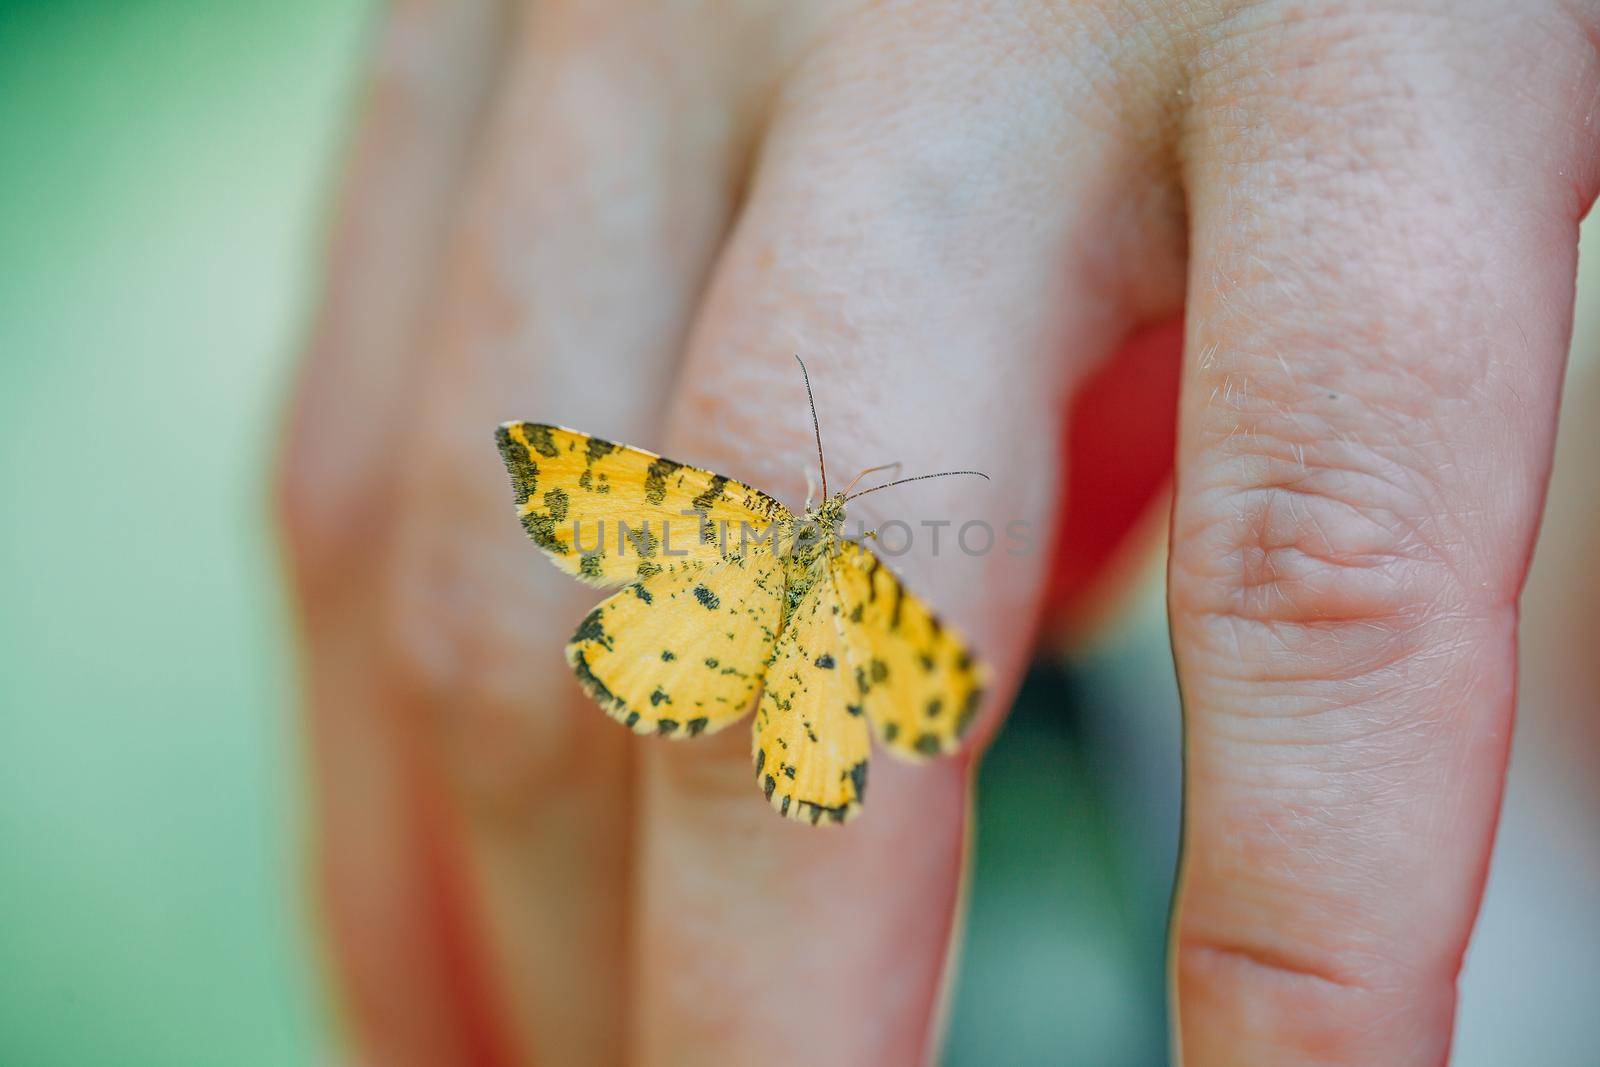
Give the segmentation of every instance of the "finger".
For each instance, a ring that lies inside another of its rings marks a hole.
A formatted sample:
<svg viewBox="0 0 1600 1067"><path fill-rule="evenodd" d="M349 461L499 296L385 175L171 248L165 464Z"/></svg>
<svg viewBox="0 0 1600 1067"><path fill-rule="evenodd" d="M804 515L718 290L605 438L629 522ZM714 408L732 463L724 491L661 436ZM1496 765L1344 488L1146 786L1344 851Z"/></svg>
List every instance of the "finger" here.
<svg viewBox="0 0 1600 1067"><path fill-rule="evenodd" d="M376 512L395 482L384 460L393 438L373 430L397 425L420 307L434 274L475 126L494 73L500 5L492 2L446 5L409 1L387 10L377 31L363 109L346 166L329 263L329 280L297 391L277 486L306 633L307 697L320 895L355 1030L376 1060L393 1064L467 1062L491 1040L473 1023L472 999L455 986L448 887L430 870L428 824L415 769L373 696L374 656L370 634L373 545L356 519Z"/></svg>
<svg viewBox="0 0 1600 1067"><path fill-rule="evenodd" d="M533 13L514 45L449 255L427 359L415 377L419 405L392 460L407 471L394 503L396 544L382 608L389 641L385 695L434 759L458 816L456 827L501 1012L530 1056L554 1062L609 1062L620 1058L619 991L626 988L630 738L600 715L574 684L560 651L595 595L539 561L514 516L491 429L506 419L524 417L569 423L616 440L653 442L689 314L733 206L744 161L745 75L729 63L769 66L763 54L702 55L714 11L653 5L550 5Z"/></svg>
<svg viewBox="0 0 1600 1067"><path fill-rule="evenodd" d="M295 393L279 488L287 527L302 566L341 569L361 540L351 532L387 495L396 479L388 456L397 435L383 432L408 405L407 372L421 354L413 340L422 325L439 264L498 63L500 41L507 19L499 0L444 5L430 0L406 0L392 4L375 32L360 121L352 138L325 269L327 282Z"/></svg>
<svg viewBox="0 0 1600 1067"><path fill-rule="evenodd" d="M1197 66L1184 153L1193 223L1189 327L1170 576L1171 621L1186 718L1186 801L1175 976L1185 1064L1440 1064L1448 1054L1457 970L1477 907L1501 792L1515 669L1516 603L1545 486L1571 308L1577 220L1595 194L1591 149L1580 140L1583 108L1549 110L1541 101L1595 99L1594 54L1555 6L1520 23L1481 18L1493 5L1455 17L1300 19L1289 5L1260 4L1219 35Z"/></svg>
<svg viewBox="0 0 1600 1067"><path fill-rule="evenodd" d="M998 668L988 725L1008 698L1028 648L1040 596L1060 411L1079 364L1057 358L1064 346L1092 361L1149 305L1173 302L1177 285L1094 271L1080 249L1175 244L1161 199L1134 200L1086 107L1079 79L1112 74L1064 69L1052 62L1061 41L1028 37L1016 26L920 5L916 17L875 7L829 33L840 45L815 54L785 88L748 203L698 316L668 438L672 454L751 481L798 506L815 459L809 415L791 353L807 355L833 483L869 466L903 459L908 473L977 466L994 480L936 480L860 500L851 518L954 519L937 558L919 526L920 549L889 561ZM815 829L776 819L755 786L749 734L733 728L703 741L642 747L636 1054L643 1062L912 1063L931 1056L964 859L969 758L953 758L911 767L875 754L865 811L845 828ZM956 526L970 518L1029 523L1033 552L972 557L951 549ZM892 41L898 61L891 73L876 62Z"/></svg>

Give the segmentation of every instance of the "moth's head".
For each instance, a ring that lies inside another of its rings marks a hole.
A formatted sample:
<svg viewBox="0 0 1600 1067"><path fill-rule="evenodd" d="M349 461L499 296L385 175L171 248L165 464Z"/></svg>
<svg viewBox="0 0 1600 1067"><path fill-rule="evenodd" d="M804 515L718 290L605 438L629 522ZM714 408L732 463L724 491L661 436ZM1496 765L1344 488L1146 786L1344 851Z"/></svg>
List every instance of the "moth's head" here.
<svg viewBox="0 0 1600 1067"><path fill-rule="evenodd" d="M843 522L845 510L846 498L845 493L839 493L825 499L807 513L807 520L823 531L835 532Z"/></svg>

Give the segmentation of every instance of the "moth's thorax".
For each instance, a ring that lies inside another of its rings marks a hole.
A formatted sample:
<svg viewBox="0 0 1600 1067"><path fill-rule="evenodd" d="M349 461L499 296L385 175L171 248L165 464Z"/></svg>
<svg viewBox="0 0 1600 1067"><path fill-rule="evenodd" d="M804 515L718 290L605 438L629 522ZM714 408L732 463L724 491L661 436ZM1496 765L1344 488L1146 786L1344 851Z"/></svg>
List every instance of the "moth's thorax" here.
<svg viewBox="0 0 1600 1067"><path fill-rule="evenodd" d="M840 494L825 500L795 519L785 539L786 543L784 554L793 560L811 562L826 552L833 541L839 536L844 520L844 497Z"/></svg>
<svg viewBox="0 0 1600 1067"><path fill-rule="evenodd" d="M845 499L842 493L825 500L794 519L789 529L782 532L780 553L785 561L786 587L791 605L797 604L823 575L834 550L843 524Z"/></svg>

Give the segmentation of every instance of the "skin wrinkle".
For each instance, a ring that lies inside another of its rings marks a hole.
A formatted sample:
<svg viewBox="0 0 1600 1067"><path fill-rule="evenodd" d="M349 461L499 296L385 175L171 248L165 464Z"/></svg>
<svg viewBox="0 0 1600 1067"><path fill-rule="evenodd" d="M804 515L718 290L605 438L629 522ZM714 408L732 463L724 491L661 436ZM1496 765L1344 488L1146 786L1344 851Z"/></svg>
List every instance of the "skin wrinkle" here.
<svg viewBox="0 0 1600 1067"><path fill-rule="evenodd" d="M1424 780L1415 773L1425 768L1422 753L1431 753L1454 735L1448 716L1393 717L1385 715L1386 704L1364 700L1327 704L1304 716L1291 713L1270 718L1243 716L1225 718L1194 731L1193 752L1226 765L1227 771L1198 775L1197 782L1224 783L1252 793L1264 786L1279 786L1302 798L1319 787L1375 803L1384 790L1416 787ZM1413 707L1428 687L1397 682L1386 695Z"/></svg>
<svg viewBox="0 0 1600 1067"><path fill-rule="evenodd" d="M1375 988L1363 980L1357 968L1339 969L1325 967L1310 956L1297 954L1291 951L1225 946L1186 935L1178 939L1176 946L1184 969L1203 968L1210 962L1242 964L1258 967L1272 980L1281 981L1286 976L1305 978L1334 987L1340 992L1382 993L1382 987Z"/></svg>
<svg viewBox="0 0 1600 1067"><path fill-rule="evenodd" d="M1205 866L1193 869L1196 877L1229 885L1229 893L1221 909L1207 917L1191 917L1180 937L1179 967L1189 966L1188 953L1202 949L1273 963L1295 975L1315 975L1355 990L1417 992L1420 978L1432 968L1420 962L1424 955L1398 948L1392 922L1375 920L1366 904L1375 892L1381 892L1381 879L1371 870L1326 861L1329 836L1357 841L1384 837L1381 825L1371 820L1383 810L1365 802L1358 806L1367 817L1312 829L1296 823L1294 808L1274 799L1270 811L1236 814L1229 822L1253 827L1252 836L1229 841ZM1249 927L1261 913L1278 916L1272 938L1246 941L1228 936L1230 928ZM1320 840L1317 850L1285 851L1284 842ZM1299 906L1293 917L1281 914L1284 893L1295 895ZM1409 839L1409 831L1392 830L1387 833L1396 843ZM1291 1015L1279 1018L1280 1025L1309 1020ZM1320 1005L1319 1011L1338 1010L1334 1004ZM1404 807L1397 802L1393 812L1401 814ZM1268 828L1282 822L1282 830Z"/></svg>
<svg viewBox="0 0 1600 1067"><path fill-rule="evenodd" d="M1253 577L1246 565L1249 551L1303 561L1302 580L1318 577L1317 562L1332 571L1319 577L1334 582L1339 571L1378 568L1380 577L1405 577L1398 590L1436 582L1442 596L1451 583L1470 599L1482 581L1462 565L1459 547L1467 539L1462 531L1473 510L1450 506L1438 484L1441 471L1448 476L1453 465L1451 452L1440 446L1430 461L1393 462L1383 454L1396 452L1396 446L1360 447L1339 440L1330 448L1311 435L1304 443L1284 441L1279 434L1224 437L1218 448L1231 461L1214 468L1218 484L1200 493L1209 505L1196 509L1209 526L1179 527L1177 533L1185 538L1216 539L1228 549L1203 561L1214 576L1222 564L1243 577L1241 591L1271 580L1270 570L1261 567ZM1254 544L1226 534L1224 524L1255 530ZM1351 615L1388 614L1376 604L1357 601ZM1306 445L1317 450L1307 462ZM1447 524L1439 517L1458 512ZM1333 451L1324 461L1317 453Z"/></svg>
<svg viewBox="0 0 1600 1067"><path fill-rule="evenodd" d="M1260 621L1210 615L1202 617L1192 637L1194 662L1209 684L1226 687L1246 683L1244 694L1254 697L1247 705L1235 701L1217 708L1214 714L1259 718L1285 715L1287 694L1297 686L1314 709L1330 711L1378 702L1378 697L1400 695L1405 690L1383 691L1382 679L1411 673L1423 678L1459 677L1458 661L1466 661L1470 648L1464 636L1482 629L1467 619L1415 608L1412 620L1391 627L1378 626L1375 634L1362 633L1371 626L1351 627L1342 623L1325 624L1310 643L1305 628L1295 625L1264 628ZM1328 687L1350 695L1330 705L1317 691ZM1217 644L1218 621L1225 624L1223 632L1231 638L1224 647ZM1438 689L1424 682L1417 695L1438 694ZM1279 647L1265 649L1260 638L1271 635ZM1256 664L1255 670L1240 674L1241 664ZM1294 719L1304 719L1307 711L1294 711ZM1449 667L1431 666L1437 661L1448 663Z"/></svg>
<svg viewBox="0 0 1600 1067"><path fill-rule="evenodd" d="M1301 749L1321 760L1323 770L1332 771L1342 752L1358 754L1361 761L1357 769L1366 768L1376 749L1352 744L1392 738L1404 743L1420 734L1433 741L1449 726L1445 716L1385 717L1380 713L1382 708L1416 702L1415 697L1432 695L1434 686L1399 676L1372 689L1351 693L1355 686L1342 686L1343 692L1323 697L1302 697L1281 702L1306 704L1306 709L1276 706L1274 714L1219 714L1196 732L1196 740L1245 746ZM1446 690L1464 694L1473 682L1469 664L1461 663L1467 677ZM1395 751L1416 753L1424 750L1420 745L1397 745Z"/></svg>
<svg viewBox="0 0 1600 1067"><path fill-rule="evenodd" d="M1319 912L1336 907L1358 933L1395 936L1409 918L1407 903L1397 904L1395 914L1374 913L1370 908L1371 891L1388 875L1386 868L1364 856L1390 848L1407 848L1416 840L1414 810L1419 803L1444 796L1449 781L1421 762L1403 770L1397 762L1386 775L1374 776L1364 772L1328 775L1314 786L1296 782L1292 763L1281 777L1261 776L1278 790L1275 796L1255 782L1243 790L1231 779L1212 779L1206 784L1217 795L1236 797L1227 825L1232 829L1196 868L1196 874L1208 878L1237 879L1268 892L1290 886L1308 894L1292 913L1284 913L1280 900L1247 901L1234 892L1213 902L1210 911L1223 915L1250 911L1253 903L1273 905L1268 911L1290 928L1314 931L1336 943L1345 935L1337 929L1316 932ZM1347 847L1366 836L1378 848L1354 849ZM1398 964L1410 948L1403 942L1392 946ZM1311 862L1294 863L1295 853Z"/></svg>
<svg viewBox="0 0 1600 1067"><path fill-rule="evenodd" d="M1407 610L1432 600L1460 598L1454 581L1437 561L1414 563L1405 551L1392 549L1378 542L1360 544L1353 563L1348 545L1318 549L1304 522L1272 534L1274 502L1285 498L1281 489L1250 490L1260 502L1242 512L1225 514L1196 532L1196 540L1213 548L1203 559L1181 561L1173 568L1173 603L1175 610L1194 615L1233 617L1241 621L1292 624L1397 620L1404 623ZM1291 560L1301 564L1289 579L1274 567ZM1202 496L1196 507L1208 505ZM1262 549L1263 538L1272 549Z"/></svg>
<svg viewBox="0 0 1600 1067"><path fill-rule="evenodd" d="M1396 934L1389 921L1375 921L1364 902L1379 885L1370 870L1328 859L1326 842L1388 833L1399 843L1405 834L1387 830L1367 818L1341 817L1328 805L1273 799L1271 810L1240 812L1231 822L1252 829L1231 839L1197 874L1231 885L1226 911L1218 911L1215 923L1199 923L1184 939L1189 945L1207 944L1205 928L1248 919L1255 913L1277 913L1283 892L1294 892L1303 904L1294 917L1284 917L1275 943L1261 949L1298 959L1302 971L1340 976L1347 985L1404 987L1419 971L1413 963L1397 957L1392 944ZM1335 940L1342 951L1332 959L1323 950ZM1369 817L1384 813L1362 805Z"/></svg>
<svg viewBox="0 0 1600 1067"><path fill-rule="evenodd" d="M1356 628L1374 631L1379 639L1368 656L1352 655L1343 647L1350 624L1342 622L1329 624L1320 632L1308 635L1300 628L1296 635L1336 646L1323 653L1312 640L1302 649L1291 649L1279 634L1274 634L1279 649L1296 669L1282 665L1276 660L1253 668L1237 655L1212 657L1207 677L1218 684L1237 683L1258 692L1264 688L1279 711L1283 711L1281 700L1306 683L1352 684L1404 667L1416 653L1415 649L1427 646L1427 637L1419 638L1412 647L1409 641L1393 639L1396 630L1381 623L1374 624L1363 621L1356 624ZM1414 628L1406 625L1397 631L1403 639Z"/></svg>
<svg viewBox="0 0 1600 1067"><path fill-rule="evenodd" d="M1251 432L1240 434L1238 425L1213 446L1221 457L1214 468L1212 492L1232 502L1242 490L1252 498L1256 515L1270 515L1276 501L1288 497L1281 510L1316 509L1320 521L1337 524L1345 541L1359 526L1375 534L1365 554L1459 568L1462 516L1440 520L1460 510L1441 488L1441 479L1451 475L1458 449L1445 433L1438 442L1391 442L1382 411L1391 401L1378 404L1377 424L1363 433L1373 444L1358 444L1349 425L1338 436L1328 433L1334 417L1368 419L1372 408L1359 403L1350 392L1326 390L1302 368L1300 374L1265 374L1258 382L1258 399L1248 400L1236 393L1229 407L1250 420ZM1292 410L1292 396L1326 397L1332 391L1325 416L1278 414ZM1313 537L1282 544L1324 559ZM1465 572L1457 577L1462 589L1473 589L1474 575ZM1348 544L1340 546L1339 555L1363 554ZM1179 528L1181 536L1202 536L1204 531ZM1214 414L1229 398L1225 397L1209 406ZM1340 381L1333 384L1342 390L1359 382ZM1394 391L1377 387L1378 394L1392 395Z"/></svg>

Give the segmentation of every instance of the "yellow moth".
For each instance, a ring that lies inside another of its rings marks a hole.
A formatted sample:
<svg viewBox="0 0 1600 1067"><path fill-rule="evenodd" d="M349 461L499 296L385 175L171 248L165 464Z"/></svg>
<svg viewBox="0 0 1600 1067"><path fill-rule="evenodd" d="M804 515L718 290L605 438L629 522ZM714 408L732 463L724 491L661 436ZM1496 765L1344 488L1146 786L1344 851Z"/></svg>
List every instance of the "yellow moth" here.
<svg viewBox="0 0 1600 1067"><path fill-rule="evenodd" d="M743 719L757 693L752 743L758 785L778 813L797 820L844 822L859 810L865 794L870 733L891 753L914 759L953 751L978 709L988 675L961 637L907 589L870 549L842 534L846 501L914 478L828 496L822 467L822 501L798 516L772 497L723 476L562 427L510 421L497 428L498 446L511 476L519 518L528 534L560 569L596 586L624 586L582 620L565 652L581 686L608 714L639 733L679 738L712 733ZM812 415L821 465L821 437L813 401Z"/></svg>

